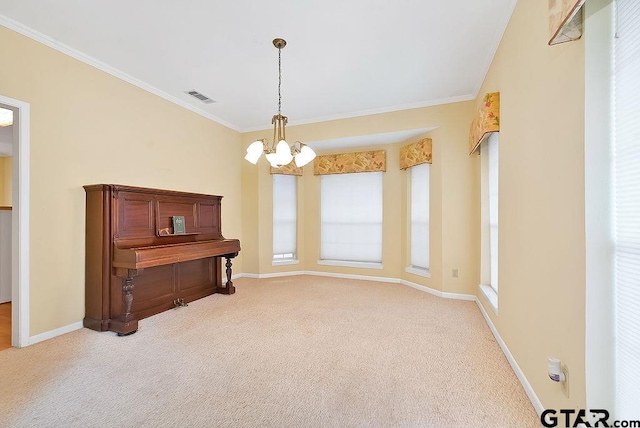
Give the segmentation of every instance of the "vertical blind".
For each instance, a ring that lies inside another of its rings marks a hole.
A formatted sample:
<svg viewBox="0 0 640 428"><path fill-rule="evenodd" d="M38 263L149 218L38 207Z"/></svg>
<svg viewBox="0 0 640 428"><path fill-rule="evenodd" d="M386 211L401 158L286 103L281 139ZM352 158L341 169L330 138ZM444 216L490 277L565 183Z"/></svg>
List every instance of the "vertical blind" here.
<svg viewBox="0 0 640 428"><path fill-rule="evenodd" d="M322 260L331 260L381 263L382 259L382 228L383 206L382 202L383 186L383 172L378 172L356 173L325 175L321 176L321 252L320 256Z"/></svg>
<svg viewBox="0 0 640 428"><path fill-rule="evenodd" d="M297 208L296 185L296 176L292 175L283 175L277 174L273 176L273 251L274 259L291 258L295 257L296 251L296 232Z"/></svg>
<svg viewBox="0 0 640 428"><path fill-rule="evenodd" d="M488 157L489 215L489 231L490 253L490 285L497 293L498 289L498 158L498 133L492 133L488 139L487 148Z"/></svg>
<svg viewBox="0 0 640 428"><path fill-rule="evenodd" d="M615 319L616 403L615 416L619 419L640 419L640 413L640 142L640 3L636 0L617 0L617 36L614 46L614 151L614 219L615 261Z"/></svg>
<svg viewBox="0 0 640 428"><path fill-rule="evenodd" d="M410 258L412 266L420 268L429 269L429 184L430 164L421 164L410 168L411 180L411 217Z"/></svg>

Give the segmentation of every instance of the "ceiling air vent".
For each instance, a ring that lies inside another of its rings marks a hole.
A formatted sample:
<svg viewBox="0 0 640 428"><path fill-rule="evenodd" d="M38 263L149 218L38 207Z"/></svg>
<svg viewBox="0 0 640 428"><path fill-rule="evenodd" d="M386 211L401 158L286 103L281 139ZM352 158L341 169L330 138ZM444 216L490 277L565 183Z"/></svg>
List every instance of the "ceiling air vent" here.
<svg viewBox="0 0 640 428"><path fill-rule="evenodd" d="M207 104L213 103L216 102L212 99L194 90L184 92L189 95L190 95Z"/></svg>

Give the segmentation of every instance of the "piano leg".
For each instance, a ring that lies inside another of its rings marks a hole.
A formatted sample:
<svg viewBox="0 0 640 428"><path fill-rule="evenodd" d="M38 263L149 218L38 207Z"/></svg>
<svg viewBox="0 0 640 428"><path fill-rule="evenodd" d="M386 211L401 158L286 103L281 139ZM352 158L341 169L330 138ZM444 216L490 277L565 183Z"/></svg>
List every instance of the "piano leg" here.
<svg viewBox="0 0 640 428"><path fill-rule="evenodd" d="M116 332L118 336L124 336L132 334L136 332L138 328L138 320L134 318L131 311L133 300L133 290L134 286L133 282L133 278L143 272L142 269L127 269L122 271L118 269L115 274L123 278L123 283L122 288L123 294L122 309L122 313L116 320L112 320L110 324L111 330Z"/></svg>
<svg viewBox="0 0 640 428"><path fill-rule="evenodd" d="M232 268L231 255L225 255L226 261L226 273L227 281L225 287L217 287L216 292L223 294L235 294L235 288L231 279L232 273Z"/></svg>

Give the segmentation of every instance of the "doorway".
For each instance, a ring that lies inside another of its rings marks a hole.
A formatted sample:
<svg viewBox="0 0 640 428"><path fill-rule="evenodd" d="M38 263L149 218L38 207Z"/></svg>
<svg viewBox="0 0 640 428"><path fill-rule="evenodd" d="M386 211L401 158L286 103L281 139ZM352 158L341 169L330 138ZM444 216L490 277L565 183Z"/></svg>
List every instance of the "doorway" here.
<svg viewBox="0 0 640 428"><path fill-rule="evenodd" d="M0 107L13 111L12 162L11 232L11 303L10 307L11 333L11 347L23 347L28 345L30 336L29 325L29 164L30 128L30 108L28 103L0 95Z"/></svg>

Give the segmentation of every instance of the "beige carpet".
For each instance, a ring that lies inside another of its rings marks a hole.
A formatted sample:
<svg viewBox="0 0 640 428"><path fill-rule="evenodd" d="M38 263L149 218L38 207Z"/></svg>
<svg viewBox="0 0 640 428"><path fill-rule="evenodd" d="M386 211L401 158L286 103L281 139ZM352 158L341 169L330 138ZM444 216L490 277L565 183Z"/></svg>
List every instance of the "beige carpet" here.
<svg viewBox="0 0 640 428"><path fill-rule="evenodd" d="M534 410L474 303L441 299L401 285L307 276L262 280L244 278L236 280L237 293L232 296L211 296L142 321L138 333L125 338L84 329L23 349L0 351L0 425L14 427L344 427L356 426L405 427L540 427Z"/></svg>

